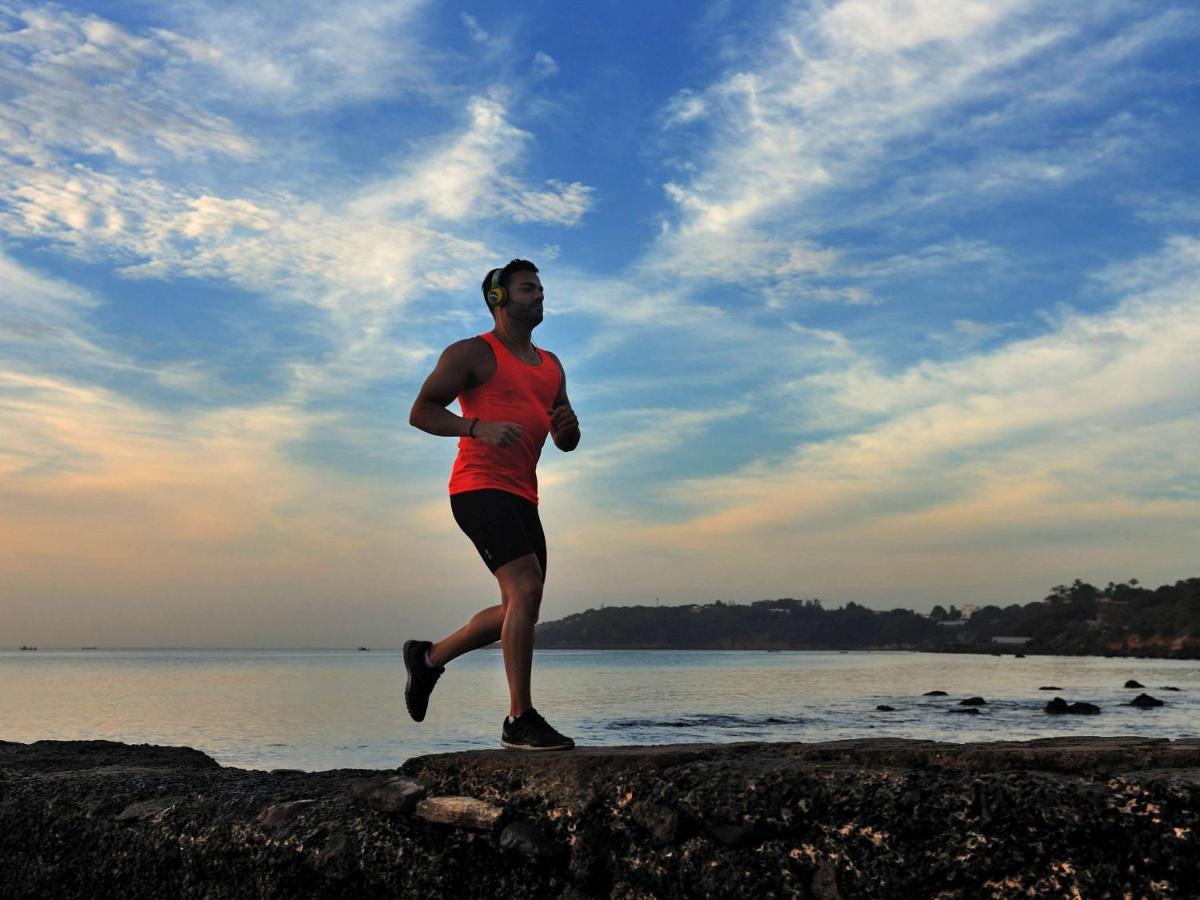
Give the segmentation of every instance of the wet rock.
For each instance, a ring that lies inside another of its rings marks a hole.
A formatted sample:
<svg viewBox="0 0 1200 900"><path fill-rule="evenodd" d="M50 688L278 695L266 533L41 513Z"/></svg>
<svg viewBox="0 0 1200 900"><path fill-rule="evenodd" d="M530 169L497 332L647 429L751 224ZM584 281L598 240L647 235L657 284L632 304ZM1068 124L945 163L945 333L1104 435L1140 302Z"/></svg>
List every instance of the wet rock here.
<svg viewBox="0 0 1200 900"><path fill-rule="evenodd" d="M1043 712L1054 715L1066 714L1083 715L1092 715L1099 714L1101 710L1098 706L1087 702L1078 702L1068 703L1060 697L1055 697L1045 705Z"/></svg>
<svg viewBox="0 0 1200 900"><path fill-rule="evenodd" d="M1162 701L1148 694L1142 693L1129 702L1130 706L1141 708L1153 708L1165 705L1164 701Z"/></svg>
<svg viewBox="0 0 1200 900"><path fill-rule="evenodd" d="M354 804L378 811L393 814L407 814L412 812L420 801L426 797L427 791L423 784L413 779L401 776L397 776L379 780L375 780L356 785L349 790L349 798Z"/></svg>
<svg viewBox="0 0 1200 900"><path fill-rule="evenodd" d="M897 711L894 707L884 704L880 704L875 707L876 711L888 712Z"/></svg>
<svg viewBox="0 0 1200 900"><path fill-rule="evenodd" d="M980 706L987 705L987 701L983 698L978 696L967 698L960 701L960 705L965 706Z"/></svg>
<svg viewBox="0 0 1200 900"><path fill-rule="evenodd" d="M1178 686L1162 686L1159 690L1178 692L1181 690Z"/></svg>
<svg viewBox="0 0 1200 900"><path fill-rule="evenodd" d="M1131 679L1124 682L1124 688L1131 689L1140 689L1145 687L1144 685L1135 680Z"/></svg>
<svg viewBox="0 0 1200 900"><path fill-rule="evenodd" d="M550 836L533 822L526 820L517 820L505 826L500 836L500 846L507 851L513 852L534 863L546 863L558 861L565 855Z"/></svg>
<svg viewBox="0 0 1200 900"><path fill-rule="evenodd" d="M258 823L271 828L276 828L297 818L317 803L314 799L300 799L292 801L278 803L265 807L255 819Z"/></svg>
<svg viewBox="0 0 1200 900"><path fill-rule="evenodd" d="M925 692L923 696L948 696L947 692L942 690L933 690Z"/></svg>
<svg viewBox="0 0 1200 900"><path fill-rule="evenodd" d="M500 823L505 811L501 808L472 797L460 796L442 796L440 797L428 797L417 803L415 812L418 817L430 822L484 831L493 831Z"/></svg>
<svg viewBox="0 0 1200 900"><path fill-rule="evenodd" d="M951 708L946 712L957 714L976 715L980 715L981 711L977 707L971 706L972 707L958 708Z"/></svg>
<svg viewBox="0 0 1200 900"><path fill-rule="evenodd" d="M1037 689L1040 691L1062 691L1063 688L1056 686L1042 686Z"/></svg>

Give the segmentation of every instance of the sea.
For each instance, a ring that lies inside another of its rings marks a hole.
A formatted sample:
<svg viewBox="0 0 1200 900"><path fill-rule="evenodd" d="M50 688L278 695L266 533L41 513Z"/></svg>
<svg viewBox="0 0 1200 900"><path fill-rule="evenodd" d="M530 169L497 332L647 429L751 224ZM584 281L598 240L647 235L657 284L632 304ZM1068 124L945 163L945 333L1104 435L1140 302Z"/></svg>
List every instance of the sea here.
<svg viewBox="0 0 1200 900"><path fill-rule="evenodd" d="M1068 735L1137 735L1172 739L1200 736L1200 661L894 652L825 652L541 650L534 656L534 703L551 724L588 746L756 741L814 741L891 737L957 742L1031 739ZM277 649L39 649L35 651L0 650L0 741L99 740L195 747L227 766L249 769L390 769L416 755L497 747L508 699L501 655L492 647L458 659L447 668L431 699L425 723L412 723L404 708L405 667L399 650ZM1097 716L1050 716L1042 708L1053 696L1100 705ZM1140 691L1122 686L1132 678L1166 705L1150 710L1127 705ZM962 699L976 696L986 699L978 715L956 713ZM948 696L924 696L937 689Z"/></svg>

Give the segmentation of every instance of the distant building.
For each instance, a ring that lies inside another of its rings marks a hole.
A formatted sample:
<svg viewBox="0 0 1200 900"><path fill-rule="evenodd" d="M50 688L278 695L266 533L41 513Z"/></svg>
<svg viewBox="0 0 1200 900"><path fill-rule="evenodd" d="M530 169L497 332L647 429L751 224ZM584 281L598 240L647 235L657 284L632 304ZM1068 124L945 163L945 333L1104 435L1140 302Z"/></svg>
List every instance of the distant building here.
<svg viewBox="0 0 1200 900"><path fill-rule="evenodd" d="M993 644L1010 645L1021 646L1027 644L1031 639L1031 637L1025 636L995 636L990 639Z"/></svg>
<svg viewBox="0 0 1200 900"><path fill-rule="evenodd" d="M976 608L974 604L964 604L962 608L962 617L965 619L970 618Z"/></svg>

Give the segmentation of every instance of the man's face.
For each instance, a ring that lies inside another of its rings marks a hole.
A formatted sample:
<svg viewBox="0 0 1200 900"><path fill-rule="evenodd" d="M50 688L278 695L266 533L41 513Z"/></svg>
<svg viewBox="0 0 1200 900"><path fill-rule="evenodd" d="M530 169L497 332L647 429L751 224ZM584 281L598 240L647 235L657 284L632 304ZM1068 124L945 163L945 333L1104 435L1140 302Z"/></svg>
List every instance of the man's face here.
<svg viewBox="0 0 1200 900"><path fill-rule="evenodd" d="M505 307L509 316L534 327L542 321L544 293L543 287L537 274L526 270L516 272L511 276L508 289L509 299Z"/></svg>

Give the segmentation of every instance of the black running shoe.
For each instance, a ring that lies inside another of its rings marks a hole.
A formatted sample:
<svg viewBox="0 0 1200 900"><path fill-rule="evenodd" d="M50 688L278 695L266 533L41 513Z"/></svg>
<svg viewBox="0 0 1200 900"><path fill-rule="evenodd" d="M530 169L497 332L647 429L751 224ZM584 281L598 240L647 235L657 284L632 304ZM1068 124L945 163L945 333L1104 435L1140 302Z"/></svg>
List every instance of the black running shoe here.
<svg viewBox="0 0 1200 900"><path fill-rule="evenodd" d="M431 667L424 662L426 651L433 645L427 641L408 640L403 647L403 656L408 676L405 691L406 707L411 717L418 722L423 721L427 710L429 697L437 681L445 670L445 666Z"/></svg>
<svg viewBox="0 0 1200 900"><path fill-rule="evenodd" d="M544 718L534 709L530 708L511 721L506 717L503 724L501 744L505 749L534 751L541 750L566 750L575 748L575 744L572 739L561 734L546 722Z"/></svg>

